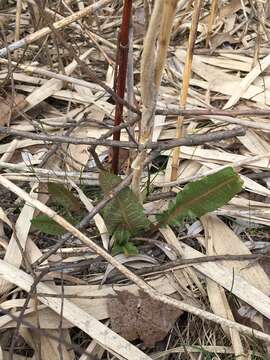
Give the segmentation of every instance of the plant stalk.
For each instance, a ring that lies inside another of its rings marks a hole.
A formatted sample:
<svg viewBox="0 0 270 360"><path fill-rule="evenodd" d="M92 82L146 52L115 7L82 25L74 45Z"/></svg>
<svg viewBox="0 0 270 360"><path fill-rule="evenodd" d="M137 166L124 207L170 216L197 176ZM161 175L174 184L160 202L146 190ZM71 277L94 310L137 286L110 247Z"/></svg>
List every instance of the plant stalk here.
<svg viewBox="0 0 270 360"><path fill-rule="evenodd" d="M117 56L116 60L115 79L115 92L120 98L124 99L126 82L127 69L128 59L129 35L130 25L132 13L132 0L125 0L123 7L122 21L119 34L118 41ZM118 172L119 160L119 148L113 146L112 151L112 169L115 174L119 173ZM114 126L118 126L122 122L123 110L123 104L116 103L115 112ZM113 134L113 140L120 141L120 131L118 131Z"/></svg>
<svg viewBox="0 0 270 360"><path fill-rule="evenodd" d="M141 65L141 87L142 109L142 114L140 138L140 144L146 146L151 139L158 93L159 92L160 84L166 60L167 53L177 2L177 0L156 0L144 43ZM132 183L132 189L139 198L140 196L140 179L143 167L143 163L147 153L146 149L138 153L137 157L132 165L134 172ZM156 42L158 42L158 47L156 50Z"/></svg>
<svg viewBox="0 0 270 360"><path fill-rule="evenodd" d="M209 43L212 31L213 25L214 23L217 10L217 0L212 0L210 14L208 21L208 27L206 41L206 47L209 47Z"/></svg>
<svg viewBox="0 0 270 360"><path fill-rule="evenodd" d="M189 84L190 80L192 63L194 49L197 31L200 16L201 8L204 0L197 0L195 3L194 9L192 17L192 22L189 36L188 47L186 55L185 64L183 72L183 79L182 86L179 103L181 107L185 107L187 101ZM175 181L177 177L178 165L180 154L180 149L179 147L173 150L172 162L171 181ZM176 124L176 139L180 139L182 136L183 124L184 116L178 116Z"/></svg>

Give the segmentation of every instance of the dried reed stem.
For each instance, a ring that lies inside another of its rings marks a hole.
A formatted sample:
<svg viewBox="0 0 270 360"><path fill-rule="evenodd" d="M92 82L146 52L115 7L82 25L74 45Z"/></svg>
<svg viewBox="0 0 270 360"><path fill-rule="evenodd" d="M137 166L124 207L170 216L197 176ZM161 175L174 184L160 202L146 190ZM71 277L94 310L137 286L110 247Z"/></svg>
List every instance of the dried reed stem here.
<svg viewBox="0 0 270 360"><path fill-rule="evenodd" d="M21 20L22 4L22 0L17 0L16 9L16 17L15 34L15 41L18 41L20 37L20 28Z"/></svg>
<svg viewBox="0 0 270 360"><path fill-rule="evenodd" d="M140 144L147 145L147 142L151 140L157 99L162 75L165 63L175 12L176 10L177 0L156 0L145 39L141 65L141 87L142 109L141 129L140 138ZM134 174L132 184L133 191L139 196L140 192L140 179L144 160L146 156L146 149L139 153L132 166L134 170ZM158 39L158 49L156 52L156 42Z"/></svg>
<svg viewBox="0 0 270 360"><path fill-rule="evenodd" d="M193 54L195 43L198 25L201 9L204 0L197 0L195 3L194 8L191 27L189 36L188 47L186 55L185 64L183 73L183 77L182 86L179 103L180 103L180 107L185 107L187 100L189 84L191 73ZM180 148L176 148L173 152L172 163L171 177L171 181L175 181L177 177L178 164L179 160L180 152ZM182 130L184 117L180 115L177 119L176 128L176 138L179 139L182 137Z"/></svg>
<svg viewBox="0 0 270 360"><path fill-rule="evenodd" d="M206 42L206 47L208 47L213 25L215 19L217 7L217 0L212 0L210 14L208 21L208 26Z"/></svg>

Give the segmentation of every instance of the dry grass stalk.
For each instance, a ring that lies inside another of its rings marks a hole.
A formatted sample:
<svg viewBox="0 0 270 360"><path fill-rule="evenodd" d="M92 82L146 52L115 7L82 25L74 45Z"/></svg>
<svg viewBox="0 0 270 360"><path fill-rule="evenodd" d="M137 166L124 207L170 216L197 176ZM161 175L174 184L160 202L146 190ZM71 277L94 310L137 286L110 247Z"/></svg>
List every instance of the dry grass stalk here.
<svg viewBox="0 0 270 360"><path fill-rule="evenodd" d="M208 26L206 42L206 47L210 46L209 45L210 38L212 30L213 25L215 20L216 13L218 2L217 0L212 0L211 4L211 8L209 17L208 22Z"/></svg>
<svg viewBox="0 0 270 360"><path fill-rule="evenodd" d="M22 0L17 0L16 11L16 20L15 37L15 41L18 41L20 37L20 28L21 20L22 4Z"/></svg>
<svg viewBox="0 0 270 360"><path fill-rule="evenodd" d="M183 77L182 86L179 104L180 104L180 107L185 107L187 101L189 84L191 75L191 71L193 54L196 39L197 31L201 9L204 0L196 0L195 4L192 17L192 21L189 38L187 51L186 54L185 64L183 72ZM180 148L176 148L173 152L172 162L171 177L171 181L175 181L177 179L178 165L180 153ZM182 116L178 116L176 124L176 137L177 139L181 138L182 134L182 130L184 117Z"/></svg>
<svg viewBox="0 0 270 360"><path fill-rule="evenodd" d="M166 59L167 52L177 3L177 0L157 0L155 4L144 43L141 65L141 88L142 110L141 128L140 139L140 143L144 145L150 140L153 128L155 109L162 75ZM145 150L138 154L132 166L134 169L134 174L132 184L133 191L139 196L140 194L140 178L141 176L143 163L146 155L146 150ZM158 49L156 52L156 42L158 39Z"/></svg>

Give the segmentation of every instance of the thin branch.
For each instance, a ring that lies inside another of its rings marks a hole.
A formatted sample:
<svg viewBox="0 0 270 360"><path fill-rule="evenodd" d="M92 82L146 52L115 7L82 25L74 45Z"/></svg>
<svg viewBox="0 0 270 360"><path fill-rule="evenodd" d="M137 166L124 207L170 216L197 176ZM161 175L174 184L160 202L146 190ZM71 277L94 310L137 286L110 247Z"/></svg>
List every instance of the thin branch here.
<svg viewBox="0 0 270 360"><path fill-rule="evenodd" d="M87 138L80 138L70 137L58 135L50 135L36 134L4 127L0 126L0 133L7 136L12 135L30 139L50 142L55 143L60 143L92 145L112 146L116 147L131 148L135 148L139 150L150 149L161 151L168 150L175 147L184 146L191 146L200 145L204 144L208 142L218 141L232 138L238 136L244 136L246 132L244 128L236 128L231 130L223 131L217 131L207 134L198 135L194 135L184 138L177 140L171 140L163 141L151 142L147 144L136 144L132 142L126 141L117 141L105 139L97 139L89 137Z"/></svg>
<svg viewBox="0 0 270 360"><path fill-rule="evenodd" d="M262 116L269 116L270 114L270 110L268 109L256 109L258 108L243 110L221 110L216 108L202 109L186 109L177 107L171 108L171 107L167 109L161 109L157 108L156 110L156 114L159 115L168 115L175 116L179 115L188 116L197 116L212 115L229 116L233 117L240 116L247 116L251 115Z"/></svg>
<svg viewBox="0 0 270 360"><path fill-rule="evenodd" d="M219 255L203 256L195 258L185 259L179 259L175 261L168 262L164 264L160 264L149 267L145 267L140 269L134 270L135 274L141 276L145 276L154 273L156 274L159 273L172 271L177 269L185 267L192 266L199 263L213 262L224 261L243 261L254 260L269 259L269 256L261 254L245 254L241 255ZM126 278L121 274L117 274L110 279L109 278L109 282L113 282L120 281ZM86 260L85 263L86 264L88 260Z"/></svg>

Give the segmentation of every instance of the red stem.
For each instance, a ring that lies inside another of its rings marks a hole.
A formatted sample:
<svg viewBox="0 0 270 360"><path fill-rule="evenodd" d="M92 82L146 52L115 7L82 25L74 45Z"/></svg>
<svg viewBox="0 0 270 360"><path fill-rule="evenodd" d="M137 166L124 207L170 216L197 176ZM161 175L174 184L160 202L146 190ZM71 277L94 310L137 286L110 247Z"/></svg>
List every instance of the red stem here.
<svg viewBox="0 0 270 360"><path fill-rule="evenodd" d="M126 83L126 79L128 58L128 49L129 35L130 21L132 13L132 0L125 0L123 7L122 21L121 25L118 39L118 43L115 74L116 74L115 83L115 91L117 95L124 99ZM113 147L112 152L112 169L115 174L119 173L118 172L119 154L119 148ZM115 111L115 115L114 126L118 126L122 121L123 105L119 103L116 103ZM113 133L113 140L120 140L120 131Z"/></svg>

